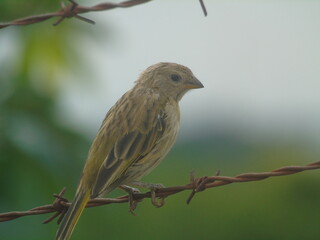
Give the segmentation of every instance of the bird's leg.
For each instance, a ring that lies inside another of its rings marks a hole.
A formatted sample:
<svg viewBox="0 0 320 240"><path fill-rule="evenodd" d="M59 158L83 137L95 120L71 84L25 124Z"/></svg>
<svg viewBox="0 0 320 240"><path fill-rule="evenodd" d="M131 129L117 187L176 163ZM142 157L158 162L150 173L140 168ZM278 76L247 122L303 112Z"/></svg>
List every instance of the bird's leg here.
<svg viewBox="0 0 320 240"><path fill-rule="evenodd" d="M122 185L121 185L118 187L128 193L129 201L129 210L133 215L137 215L134 212L135 208L136 209L138 202L139 201L134 199L134 194L141 193L139 190L139 189L131 187L132 186Z"/></svg>
<svg viewBox="0 0 320 240"><path fill-rule="evenodd" d="M137 193L141 193L139 189L126 185L121 185L118 187L122 190L123 190L128 193L133 194Z"/></svg>
<svg viewBox="0 0 320 240"><path fill-rule="evenodd" d="M159 189L164 188L166 187L162 184L144 183L146 182L133 181L135 182L131 182L130 185L141 187L145 188L150 189L151 195L151 201L154 206L158 208L163 206L165 202L163 196L159 201L157 200L156 191Z"/></svg>
<svg viewBox="0 0 320 240"><path fill-rule="evenodd" d="M130 183L130 185L138 187L140 187L152 190L153 189L159 189L164 188L166 187L162 184L158 183L154 184L156 183L147 183L138 181L134 181Z"/></svg>

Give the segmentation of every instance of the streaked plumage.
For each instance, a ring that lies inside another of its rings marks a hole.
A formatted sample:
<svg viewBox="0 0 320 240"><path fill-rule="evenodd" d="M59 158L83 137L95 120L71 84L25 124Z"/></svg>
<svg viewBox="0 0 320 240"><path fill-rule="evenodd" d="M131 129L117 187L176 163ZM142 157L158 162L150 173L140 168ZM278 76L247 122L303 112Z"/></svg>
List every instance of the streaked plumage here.
<svg viewBox="0 0 320 240"><path fill-rule="evenodd" d="M107 194L120 185L139 180L155 168L171 148L176 139L179 128L180 114L178 102L187 91L193 88L199 88L203 87L200 81L196 79L189 68L173 63L158 63L148 68L143 72L133 88L123 95L112 108L108 112L90 149L87 161L84 167L83 174L76 195L72 204L62 222L57 233L57 240L64 240L69 239L76 224L88 200L100 196Z"/></svg>

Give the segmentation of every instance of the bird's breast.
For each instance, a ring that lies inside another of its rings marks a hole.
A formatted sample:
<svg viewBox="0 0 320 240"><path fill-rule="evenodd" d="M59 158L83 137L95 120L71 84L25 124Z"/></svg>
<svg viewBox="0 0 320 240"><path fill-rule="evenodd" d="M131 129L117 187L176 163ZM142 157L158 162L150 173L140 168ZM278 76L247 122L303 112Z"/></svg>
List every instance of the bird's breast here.
<svg viewBox="0 0 320 240"><path fill-rule="evenodd" d="M161 161L167 154L175 143L178 134L180 123L180 117L179 106L171 104L166 104L166 105L159 115L159 117L164 117L163 122L164 122L162 131L164 131L161 137L156 143L150 152L131 167L130 166L129 172L134 173L132 176L134 175L134 180L138 180L149 173L157 166L158 166Z"/></svg>

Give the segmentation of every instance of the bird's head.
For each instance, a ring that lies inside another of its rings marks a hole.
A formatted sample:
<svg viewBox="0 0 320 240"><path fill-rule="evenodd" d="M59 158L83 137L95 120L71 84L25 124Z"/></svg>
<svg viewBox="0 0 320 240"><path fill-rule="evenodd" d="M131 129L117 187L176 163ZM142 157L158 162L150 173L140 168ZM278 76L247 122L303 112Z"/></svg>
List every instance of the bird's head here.
<svg viewBox="0 0 320 240"><path fill-rule="evenodd" d="M166 96L171 97L178 101L182 98L185 93L191 89L202 88L204 87L200 81L195 77L190 69L182 65L174 63L169 63L165 62L153 65L149 67L144 71L136 82L136 85L142 87L151 88Z"/></svg>

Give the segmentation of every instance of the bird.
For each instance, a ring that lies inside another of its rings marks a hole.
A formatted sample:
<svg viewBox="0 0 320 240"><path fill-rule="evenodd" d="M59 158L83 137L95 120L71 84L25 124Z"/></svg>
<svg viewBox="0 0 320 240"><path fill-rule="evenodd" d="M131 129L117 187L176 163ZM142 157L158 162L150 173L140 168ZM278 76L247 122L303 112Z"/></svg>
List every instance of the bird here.
<svg viewBox="0 0 320 240"><path fill-rule="evenodd" d="M149 67L142 72L132 89L126 92L107 113L91 146L89 152L75 196L71 205L63 218L56 234L56 240L69 240L72 233L88 201L94 198L106 195L116 188L139 180L154 169L167 154L174 144L179 130L180 118L179 102L186 92L192 89L203 88L203 84L197 79L188 67L176 63L160 62Z"/></svg>

